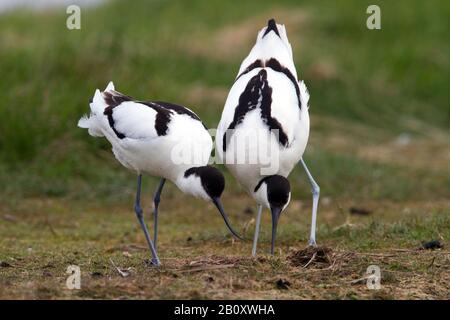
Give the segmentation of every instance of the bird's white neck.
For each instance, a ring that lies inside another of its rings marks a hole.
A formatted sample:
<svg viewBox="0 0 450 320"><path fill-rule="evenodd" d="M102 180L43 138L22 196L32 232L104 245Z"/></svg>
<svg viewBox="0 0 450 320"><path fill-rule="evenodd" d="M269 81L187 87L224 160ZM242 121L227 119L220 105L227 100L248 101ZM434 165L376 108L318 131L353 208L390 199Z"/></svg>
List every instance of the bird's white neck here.
<svg viewBox="0 0 450 320"><path fill-rule="evenodd" d="M196 175L190 175L187 177L185 176L185 172L182 172L178 177L175 182L177 186L182 192L195 197L204 199L205 200L210 200L210 198L204 189L202 185L202 183L200 177Z"/></svg>
<svg viewBox="0 0 450 320"><path fill-rule="evenodd" d="M253 189L252 192L251 191L253 197L258 204L262 205L266 208L270 208L270 206L267 195L267 186L264 182L258 189L256 192Z"/></svg>

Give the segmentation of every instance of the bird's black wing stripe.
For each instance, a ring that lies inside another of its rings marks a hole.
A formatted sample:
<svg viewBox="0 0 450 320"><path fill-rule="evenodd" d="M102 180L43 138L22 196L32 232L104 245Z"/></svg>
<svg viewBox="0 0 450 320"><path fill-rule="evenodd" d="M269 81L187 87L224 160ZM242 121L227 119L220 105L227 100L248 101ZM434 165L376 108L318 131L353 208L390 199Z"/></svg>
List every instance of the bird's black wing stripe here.
<svg viewBox="0 0 450 320"><path fill-rule="evenodd" d="M166 135L168 128L168 124L170 121L170 111L162 106L148 102L142 102L138 101L131 97L123 94L116 91L111 90L102 93L105 101L108 106L105 108L104 113L108 118L108 121L110 126L118 138L122 139L126 138L125 134L118 131L115 127L115 123L113 115L113 110L122 103L125 102L130 101L143 104L153 109L157 112L155 120L155 129L159 137L160 135Z"/></svg>
<svg viewBox="0 0 450 320"><path fill-rule="evenodd" d="M275 58L271 58L271 59L265 62L265 63L259 59L254 61L254 62L247 67L243 72L238 75L235 81L236 81L242 76L246 74L256 68L261 68L268 67L275 71L280 72L286 75L293 84L295 88L298 100L298 103L300 110L301 108L300 91L299 86L295 77L288 68L282 66L280 62L276 59Z"/></svg>
<svg viewBox="0 0 450 320"><path fill-rule="evenodd" d="M281 72L287 76L293 84L295 88L298 100L298 104L300 109L301 109L300 91L299 86L296 79L289 69L281 65L279 61L275 58L271 58L270 60L265 63L265 66L270 68L274 70L274 71Z"/></svg>
<svg viewBox="0 0 450 320"><path fill-rule="evenodd" d="M173 111L179 114L183 114L187 115L196 120L201 121L201 120L195 113L184 107L179 105L167 102L160 101L156 101L151 103L156 104L166 109L172 110Z"/></svg>
<svg viewBox="0 0 450 320"><path fill-rule="evenodd" d="M118 92L111 90L112 91L103 92L102 94L105 102L108 106L105 109L103 114L107 116L109 124L112 129L116 135L119 139L124 139L125 135L122 133L116 130L113 115L113 109L122 103L128 101L133 101L133 98L130 97L122 94Z"/></svg>
<svg viewBox="0 0 450 320"><path fill-rule="evenodd" d="M271 131L277 130L279 143L285 147L288 145L288 138L281 125L277 119L273 118L271 114L272 96L272 89L269 85L267 79L267 74L266 70L261 70L263 77L264 84L263 93L263 97L260 108L261 110L261 114L263 121L267 124Z"/></svg>
<svg viewBox="0 0 450 320"><path fill-rule="evenodd" d="M158 101L154 102L146 101L142 102L141 100L137 102L148 106L152 108L157 111L157 115L155 121L155 128L159 136L167 134L168 126L171 120L171 116L172 112L182 115L186 115L190 117L195 120L200 122L207 131L207 128L196 114L188 109L182 106L175 104L167 102Z"/></svg>
<svg viewBox="0 0 450 320"><path fill-rule="evenodd" d="M113 109L124 102L130 101L142 104L148 106L156 111L155 125L155 129L159 137L167 134L168 126L171 120L171 116L172 112L176 112L178 114L184 114L190 116L191 118L201 122L200 118L193 112L182 106L171 103L159 101L155 102L145 101L139 101L116 91L111 90L103 93L103 98L108 106L105 108L104 113L108 118L109 124L116 135L120 139L124 139L126 136L114 127ZM202 123L206 130L208 128Z"/></svg>
<svg viewBox="0 0 450 320"><path fill-rule="evenodd" d="M237 125L242 122L245 116L249 111L253 110L257 107L259 99L262 94L261 89L263 83L262 78L259 73L249 80L245 89L240 96L238 105L235 110L233 120L224 134L223 139L223 145L222 147L224 152L226 151L226 147L231 137L232 133L227 131L234 130Z"/></svg>
<svg viewBox="0 0 450 320"><path fill-rule="evenodd" d="M288 139L279 122L271 116L272 93L272 89L269 85L267 79L267 71L263 69L256 75L249 80L245 89L240 96L238 105L235 110L233 120L224 134L222 146L224 153L231 137L232 133L230 130L234 130L238 124L242 122L248 112L258 107L261 109L261 116L264 122L268 125L270 130L278 130L279 143L284 146L288 146Z"/></svg>
<svg viewBox="0 0 450 320"><path fill-rule="evenodd" d="M243 72L239 74L235 80L236 81L242 76L247 73L256 68L263 67L265 67L264 66L261 60L257 59L259 60L256 60L246 68Z"/></svg>
<svg viewBox="0 0 450 320"><path fill-rule="evenodd" d="M158 136L163 136L167 134L168 126L171 120L171 111L168 109L157 103L152 102L148 101L136 101L136 102L147 106L155 110L157 114L156 113L155 122L155 129L156 131Z"/></svg>
<svg viewBox="0 0 450 320"><path fill-rule="evenodd" d="M173 111L181 115L187 115L193 119L198 121L201 122L205 129L207 130L207 128L198 116L193 112L187 108L186 107L171 103L167 102L159 101L155 101L157 102L152 102L165 108Z"/></svg>
<svg viewBox="0 0 450 320"><path fill-rule="evenodd" d="M112 109L112 108L116 107L122 103L128 101L135 101L132 97L125 95L119 92L113 90L109 90L102 93L105 101L108 106L108 108Z"/></svg>

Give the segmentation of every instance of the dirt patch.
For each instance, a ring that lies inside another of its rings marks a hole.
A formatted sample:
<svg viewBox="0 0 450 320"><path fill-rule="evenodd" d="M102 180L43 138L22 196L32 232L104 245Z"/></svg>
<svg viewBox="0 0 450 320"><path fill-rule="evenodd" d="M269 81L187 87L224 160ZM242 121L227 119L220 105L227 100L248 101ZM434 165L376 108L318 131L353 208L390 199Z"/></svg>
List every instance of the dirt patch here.
<svg viewBox="0 0 450 320"><path fill-rule="evenodd" d="M197 260L185 261L186 260L178 261L171 260L165 269L175 271L200 271L212 269L216 269L232 267L237 266L251 266L256 264L265 262L267 259L264 257L258 257L256 258L248 256L228 257L223 257L214 255L210 255L212 256L203 257Z"/></svg>
<svg viewBox="0 0 450 320"><path fill-rule="evenodd" d="M368 216L368 215L372 214L372 210L366 209L367 208L355 207L350 207L349 209L349 213L353 215Z"/></svg>
<svg viewBox="0 0 450 320"><path fill-rule="evenodd" d="M283 290L287 290L289 289L291 285L290 281L289 281L285 279L280 278L280 279L276 281L276 287L279 289Z"/></svg>
<svg viewBox="0 0 450 320"><path fill-rule="evenodd" d="M443 248L443 246L439 240L434 240L427 242L423 242L422 244L422 248L420 249L432 250L439 249Z"/></svg>
<svg viewBox="0 0 450 320"><path fill-rule="evenodd" d="M0 256L0 260L13 266L0 268L0 298L45 299L51 298L70 299L312 299L443 299L448 297L450 254L447 249L419 250L421 240L438 240L446 246L448 200L432 202L391 202L371 200L363 203L338 198L319 216L321 225L337 226L347 218L354 226L342 231L318 232L322 247L308 248L298 244L298 228L285 229L280 242L280 250L274 257L262 253L256 258L250 257L251 241L231 244L229 238L212 234L212 223L225 234L221 220L205 219L202 210L194 210L195 199L187 201L182 197L174 201L166 201L163 229L160 239L161 268L151 267L144 262L149 256L148 248L136 222L130 219L130 208L113 205L101 209L96 205L82 210L73 203L58 199L28 199L23 202L38 212L54 212L49 217L60 236L55 238L49 231L42 232L42 226L35 211L24 212L21 208L3 212L0 206L0 214L17 214L32 223L0 223L1 245L5 248ZM82 267L82 288L78 291L67 290L65 284L66 270L69 263ZM373 231L366 217L348 214L346 209L353 207L374 209L381 224ZM371 265L379 266L382 274L381 289L376 291L367 289L367 268ZM224 202L229 203L230 211L240 212L251 204L246 195L225 195ZM180 228L180 221L185 221L185 210L192 210L192 221L207 222L209 232L202 231L206 225L190 222L189 228ZM36 243L32 251L28 251L28 244L17 241L17 235L26 231ZM306 213L298 225L307 236L310 209L307 205L301 212ZM298 222L295 210L285 216L284 224ZM419 239L410 235L429 227L434 229ZM267 226L261 240L267 247L270 242ZM364 239L349 236L353 230L357 233L366 230ZM123 271L130 271L126 278L111 264L110 259ZM439 208L439 216L422 217L425 212L435 212ZM398 221L401 228L389 229L389 222ZM263 225L270 226L270 215L263 215ZM378 231L396 241L378 242L384 238ZM66 221L75 221L79 224L77 228L68 226ZM61 244L62 237L74 239ZM105 224L98 224L99 219L109 221ZM188 237L193 239L189 245L185 245ZM106 230L115 230L103 236ZM341 213L333 207L343 208ZM35 227L22 229L30 224Z"/></svg>
<svg viewBox="0 0 450 320"><path fill-rule="evenodd" d="M293 252L287 257L291 264L297 267L301 267L306 268L310 266L314 266L320 268L324 268L328 267L332 264L333 258L333 253L331 248L325 247L319 247L309 246L305 248Z"/></svg>
<svg viewBox="0 0 450 320"><path fill-rule="evenodd" d="M7 262L3 261L0 261L0 268L8 268L13 266Z"/></svg>

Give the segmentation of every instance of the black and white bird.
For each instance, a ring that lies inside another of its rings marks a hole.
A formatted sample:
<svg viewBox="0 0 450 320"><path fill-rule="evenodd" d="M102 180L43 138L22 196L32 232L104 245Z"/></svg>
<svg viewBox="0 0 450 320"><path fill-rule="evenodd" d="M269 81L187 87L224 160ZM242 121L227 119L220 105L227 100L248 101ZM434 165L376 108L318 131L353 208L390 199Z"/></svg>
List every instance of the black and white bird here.
<svg viewBox="0 0 450 320"><path fill-rule="evenodd" d="M160 264L157 252L158 209L161 194L166 180L170 180L184 193L213 202L221 214L228 228L235 237L240 238L231 226L220 200L225 184L223 174L217 169L208 165L213 144L211 136L198 116L188 108L167 102L153 102L139 101L116 91L111 81L102 93L97 89L90 105L90 115L82 117L78 123L79 127L88 129L89 134L96 137L106 137L111 144L114 155L123 166L137 173L138 177L136 198L134 207L136 215L145 234L152 256L152 263L156 265ZM140 203L141 185L143 172L162 179L154 196L154 240L151 239L143 217L143 211Z"/></svg>
<svg viewBox="0 0 450 320"><path fill-rule="evenodd" d="M288 40L285 27L272 20L258 33L256 43L241 65L237 76L227 98L218 128L216 139L217 152L219 157L239 182L258 203L258 212L252 254L255 255L259 231L262 207L270 208L272 216L272 244L271 251L273 255L278 220L281 213L287 206L291 196L290 185L287 177L298 162L305 170L312 188L313 197L311 230L309 244L315 245L316 219L320 188L314 180L302 158L308 141L310 125L308 109L309 94L303 81L299 82L293 59L292 49ZM267 163L263 162L259 156L262 148L270 147Z"/></svg>

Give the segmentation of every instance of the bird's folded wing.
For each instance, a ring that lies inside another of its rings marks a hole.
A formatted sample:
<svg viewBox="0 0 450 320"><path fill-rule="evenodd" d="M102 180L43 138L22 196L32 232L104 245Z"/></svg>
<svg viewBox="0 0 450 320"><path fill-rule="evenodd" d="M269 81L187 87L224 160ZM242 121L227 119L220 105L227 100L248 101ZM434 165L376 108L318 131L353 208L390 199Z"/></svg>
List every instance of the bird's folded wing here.
<svg viewBox="0 0 450 320"><path fill-rule="evenodd" d="M152 139L158 137L158 133L155 127L155 124L157 113L154 109L142 103L131 101L125 101L114 107L111 114L112 121L108 121L113 130L119 135L123 135L123 138L138 139Z"/></svg>

